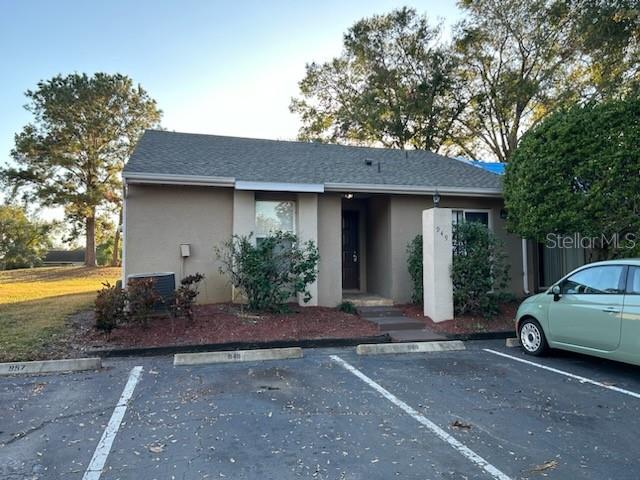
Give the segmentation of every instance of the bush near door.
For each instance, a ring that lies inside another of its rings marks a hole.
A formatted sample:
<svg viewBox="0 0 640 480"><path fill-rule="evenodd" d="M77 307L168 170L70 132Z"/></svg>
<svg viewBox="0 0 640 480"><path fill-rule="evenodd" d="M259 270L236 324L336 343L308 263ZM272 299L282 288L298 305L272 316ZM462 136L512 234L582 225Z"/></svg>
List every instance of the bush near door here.
<svg viewBox="0 0 640 480"><path fill-rule="evenodd" d="M503 244L485 225L474 222L465 222L453 226L453 259L451 269L451 275L453 287L454 312L456 316L469 315L481 315L486 318L495 317L500 311L500 303L506 299L504 291L507 287L509 280L509 269Z"/></svg>

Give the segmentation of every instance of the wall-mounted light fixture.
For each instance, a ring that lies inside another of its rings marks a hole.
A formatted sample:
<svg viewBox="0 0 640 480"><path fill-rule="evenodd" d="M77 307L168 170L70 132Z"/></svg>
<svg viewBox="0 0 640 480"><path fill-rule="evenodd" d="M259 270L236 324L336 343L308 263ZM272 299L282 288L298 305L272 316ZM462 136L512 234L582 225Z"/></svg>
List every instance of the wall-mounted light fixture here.
<svg viewBox="0 0 640 480"><path fill-rule="evenodd" d="M441 197L440 196L439 191L438 193L437 189L433 196L433 204L435 208L439 207Z"/></svg>
<svg viewBox="0 0 640 480"><path fill-rule="evenodd" d="M343 195L345 199L353 199L354 195L353 193L346 193Z"/></svg>

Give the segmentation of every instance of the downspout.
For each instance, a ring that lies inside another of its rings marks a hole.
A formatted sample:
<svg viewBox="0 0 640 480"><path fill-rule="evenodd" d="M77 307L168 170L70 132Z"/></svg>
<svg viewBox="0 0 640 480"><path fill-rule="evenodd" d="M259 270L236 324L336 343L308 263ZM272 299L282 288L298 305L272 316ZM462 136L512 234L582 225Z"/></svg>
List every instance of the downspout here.
<svg viewBox="0 0 640 480"><path fill-rule="evenodd" d="M528 269L528 255L527 240L524 238L522 238L522 256L523 278L523 289L525 296L530 294L528 283L529 276Z"/></svg>

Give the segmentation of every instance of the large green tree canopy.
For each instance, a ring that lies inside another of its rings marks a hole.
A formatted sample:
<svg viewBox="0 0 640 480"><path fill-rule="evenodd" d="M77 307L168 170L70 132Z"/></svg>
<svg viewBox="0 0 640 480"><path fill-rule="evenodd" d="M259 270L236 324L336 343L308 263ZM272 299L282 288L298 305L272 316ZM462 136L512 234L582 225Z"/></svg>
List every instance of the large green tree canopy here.
<svg viewBox="0 0 640 480"><path fill-rule="evenodd" d="M144 129L158 124L162 113L143 88L124 75L97 73L92 76L78 73L39 82L36 89L25 92L29 102L26 108L33 116L33 121L15 136L15 147L12 154L17 167L8 167L0 172L0 177L14 193L21 192L26 199L38 201L45 206L64 206L67 221L75 226L80 225L86 234L86 265L95 265L95 233L96 217L100 209L119 209L121 185L120 173L127 158Z"/></svg>
<svg viewBox="0 0 640 480"><path fill-rule="evenodd" d="M574 107L554 113L539 125L525 134L506 171L504 186L505 203L508 210L508 229L524 237L544 241L548 234L570 235L579 234L585 237L607 239L603 244L594 244L603 257L637 254L638 250L626 250L632 243L626 241L635 239L636 247L640 246L640 98L627 99ZM619 248L605 243L617 235L620 242Z"/></svg>
<svg viewBox="0 0 640 480"><path fill-rule="evenodd" d="M41 264L43 258L51 244L49 236L54 225L52 224L29 219L23 208L15 205L0 205L0 270L33 267Z"/></svg>
<svg viewBox="0 0 640 480"><path fill-rule="evenodd" d="M457 3L465 15L448 42L439 26L428 25L427 17L407 8L361 20L345 33L343 53L329 62L309 64L300 85L300 96L292 101L290 109L302 119L299 137L303 140L382 145L395 148L419 148L476 158L509 161L523 134L553 111L580 102L624 97L637 90L640 83L640 10L636 0L461 0Z"/></svg>
<svg viewBox="0 0 640 480"><path fill-rule="evenodd" d="M303 125L299 135L301 139L335 142L370 144L376 143L395 148L413 147L438 151L450 134L451 126L462 108L461 100L453 95L455 58L440 42L440 28L430 26L425 16L419 16L414 9L404 8L385 15L377 15L357 22L344 36L344 51L339 57L322 64L312 63L307 65L305 78L300 82L301 98L293 99L290 110L301 115Z"/></svg>
<svg viewBox="0 0 640 480"><path fill-rule="evenodd" d="M508 162L525 130L534 124L573 94L566 88L566 80L570 74L575 48L569 37L569 8L562 2L554 0L464 0L459 3L467 15L458 26L454 41L460 59L460 96L468 99L467 106L457 122L452 141L468 156L475 158L492 156L501 162Z"/></svg>

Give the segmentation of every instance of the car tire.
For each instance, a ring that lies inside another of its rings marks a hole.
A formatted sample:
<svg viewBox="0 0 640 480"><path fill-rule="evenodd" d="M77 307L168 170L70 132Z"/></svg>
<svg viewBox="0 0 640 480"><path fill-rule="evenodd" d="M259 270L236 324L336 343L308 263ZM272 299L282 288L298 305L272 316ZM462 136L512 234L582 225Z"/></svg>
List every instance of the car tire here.
<svg viewBox="0 0 640 480"><path fill-rule="evenodd" d="M548 351L548 344L543 330L538 321L532 318L525 318L520 322L518 335L520 343L525 353L535 356L542 356Z"/></svg>

